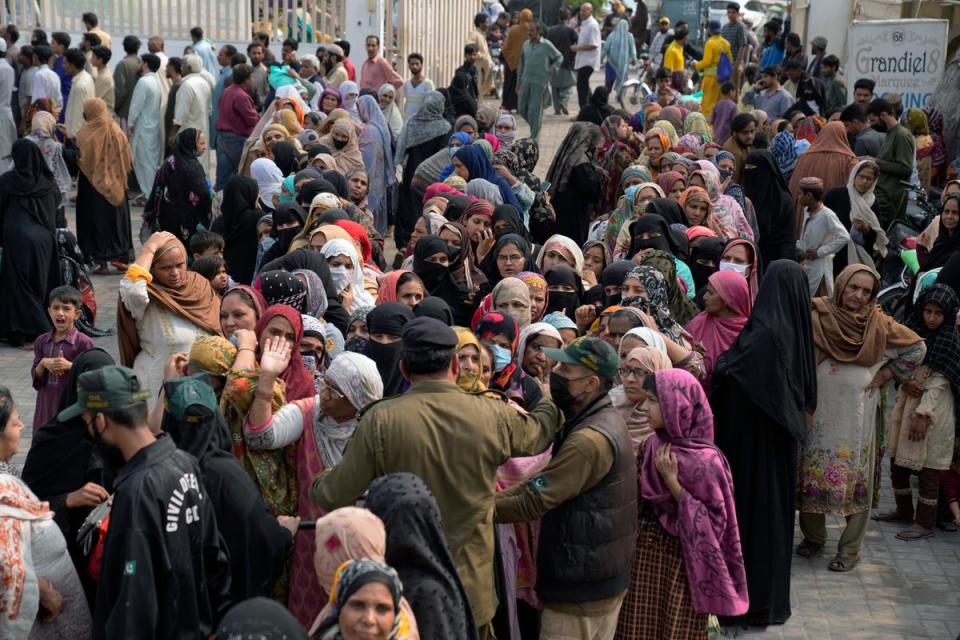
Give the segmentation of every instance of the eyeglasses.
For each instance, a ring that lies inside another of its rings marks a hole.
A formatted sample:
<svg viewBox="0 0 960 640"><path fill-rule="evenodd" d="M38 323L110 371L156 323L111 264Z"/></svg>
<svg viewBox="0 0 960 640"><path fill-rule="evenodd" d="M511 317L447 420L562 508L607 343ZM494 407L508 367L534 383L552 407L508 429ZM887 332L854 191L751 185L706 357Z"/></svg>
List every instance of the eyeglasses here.
<svg viewBox="0 0 960 640"><path fill-rule="evenodd" d="M649 373L646 369L639 367L635 368L627 367L621 367L617 370L622 380L630 377L637 378L637 379L646 377Z"/></svg>
<svg viewBox="0 0 960 640"><path fill-rule="evenodd" d="M497 261L505 263L515 263L520 262L524 260L524 256L517 254L506 255L500 254L502 255L497 256Z"/></svg>
<svg viewBox="0 0 960 640"><path fill-rule="evenodd" d="M337 400L345 398L345 395L340 391L328 383L325 378L321 378L321 387L320 389L321 393L325 391L332 399Z"/></svg>

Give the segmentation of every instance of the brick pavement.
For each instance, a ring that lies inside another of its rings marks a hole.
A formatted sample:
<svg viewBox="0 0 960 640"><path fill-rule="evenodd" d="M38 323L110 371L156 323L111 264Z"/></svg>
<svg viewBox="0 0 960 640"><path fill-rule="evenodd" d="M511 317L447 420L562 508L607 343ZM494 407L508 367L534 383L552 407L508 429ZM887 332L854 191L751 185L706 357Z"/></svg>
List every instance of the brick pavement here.
<svg viewBox="0 0 960 640"><path fill-rule="evenodd" d="M820 556L810 559L794 558L792 574L792 594L793 616L786 625L761 630L723 629L723 637L763 637L790 639L831 639L882 638L886 640L923 638L942 639L958 637L960 630L960 534L937 533L934 539L907 543L894 539L899 525L870 522L860 565L854 572L843 574L828 571L826 567L842 528L842 518L828 516L828 544ZM29 374L33 352L11 348L0 342L0 383L10 387L26 424L31 424L35 396ZM570 116L555 116L547 109L541 134L541 152L536 174L543 177L572 120ZM99 308L98 327L115 326L119 274L94 278ZM893 509L893 500L888 475L884 473L881 510ZM95 339L96 344L117 357L116 336ZM29 444L29 427L24 434L21 453L13 462L21 463ZM132 227L139 230L141 208L133 212ZM520 138L527 133L527 125L521 122ZM67 218L73 226L72 206ZM800 531L796 529L795 541L800 542Z"/></svg>

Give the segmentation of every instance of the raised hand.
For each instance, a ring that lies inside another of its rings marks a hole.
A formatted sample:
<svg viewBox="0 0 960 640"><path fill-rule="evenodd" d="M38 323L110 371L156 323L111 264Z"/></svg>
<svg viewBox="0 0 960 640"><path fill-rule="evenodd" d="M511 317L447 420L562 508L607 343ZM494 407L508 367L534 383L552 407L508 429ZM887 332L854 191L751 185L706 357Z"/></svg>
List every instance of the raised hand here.
<svg viewBox="0 0 960 640"><path fill-rule="evenodd" d="M289 364L291 356L291 349L286 340L280 337L269 337L261 346L260 367L261 373L275 377L278 376L286 370Z"/></svg>

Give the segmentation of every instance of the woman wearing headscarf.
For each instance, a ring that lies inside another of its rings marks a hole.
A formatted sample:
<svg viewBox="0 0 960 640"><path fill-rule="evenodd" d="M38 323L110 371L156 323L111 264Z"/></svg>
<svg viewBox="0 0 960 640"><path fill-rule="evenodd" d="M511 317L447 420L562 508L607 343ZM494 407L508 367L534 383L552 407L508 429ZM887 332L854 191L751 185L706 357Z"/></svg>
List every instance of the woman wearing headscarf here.
<svg viewBox="0 0 960 640"><path fill-rule="evenodd" d="M223 225L224 247L224 257L230 277L236 282L244 284L251 283L255 274L257 253L259 245L258 224L264 212L257 207L258 190L256 181L246 176L236 175L228 180L224 188L220 207Z"/></svg>
<svg viewBox="0 0 960 640"><path fill-rule="evenodd" d="M413 270L421 279L428 295L439 297L450 307L456 325L465 325L471 316L474 305L469 301L473 293L464 282L458 281L451 272L449 250L447 243L436 235L426 235L417 242L413 256Z"/></svg>
<svg viewBox="0 0 960 640"><path fill-rule="evenodd" d="M670 197L678 201L679 196L686 187L686 179L683 173L671 170L660 173L655 181L662 189L666 197Z"/></svg>
<svg viewBox="0 0 960 640"><path fill-rule="evenodd" d="M705 389L709 395L712 376L716 361L733 343L749 319L752 306L752 300L746 279L736 272L727 270L714 273L708 279L703 297L704 311L697 315L685 327L693 339L705 347L704 360L706 374L702 381Z"/></svg>
<svg viewBox="0 0 960 640"><path fill-rule="evenodd" d="M465 227L458 222L446 222L440 228L438 235L447 243L449 255L449 270L454 280L465 285L467 291L475 292L485 283L487 278L477 265L477 260L473 253L468 233Z"/></svg>
<svg viewBox="0 0 960 640"><path fill-rule="evenodd" d="M702 169L694 171L689 181L691 185L699 187L706 191L710 200L711 216L715 221L720 236L728 239L739 238L754 239L754 232L741 206L734 197L724 194L720 183L719 172L714 165L710 164L711 169Z"/></svg>
<svg viewBox="0 0 960 640"><path fill-rule="evenodd" d="M367 324L369 339L362 353L375 362L383 384L383 397L387 398L403 393L408 386L399 369L400 356L402 347L400 339L405 325L414 318L412 311L407 305L399 302L384 302L375 307L367 314Z"/></svg>
<svg viewBox="0 0 960 640"><path fill-rule="evenodd" d="M199 274L186 269L187 250L178 238L166 231L151 235L135 261L130 265L120 283L120 303L118 307L118 335L121 364L134 369L143 388L155 396L162 384L164 367L172 354L189 351L190 346L198 336L220 334L220 300L207 280Z"/></svg>
<svg viewBox="0 0 960 640"><path fill-rule="evenodd" d="M796 149L796 139L790 131L783 131L775 135L770 148L770 152L773 156L780 173L784 182L789 183L796 165L798 156ZM743 182L741 174L741 183Z"/></svg>
<svg viewBox="0 0 960 640"><path fill-rule="evenodd" d="M396 103L396 89L391 84L385 83L378 88L377 97L380 108L389 129L391 136L394 140L398 138L401 132L403 124L403 118L400 110Z"/></svg>
<svg viewBox="0 0 960 640"><path fill-rule="evenodd" d="M815 556L826 543L825 513L835 513L846 517L847 523L841 534L837 554L827 567L833 571L848 572L857 566L872 502L878 441L877 418L884 384L895 377L899 380L909 379L925 355L925 346L919 336L884 313L876 302L881 280L875 270L863 265L850 265L837 276L833 296L813 298L812 329L816 349L818 390L816 408L800 459L800 526L805 538L796 551L803 557Z"/></svg>
<svg viewBox="0 0 960 640"><path fill-rule="evenodd" d="M656 198L661 198L665 197L663 190L652 180L646 181L626 187L623 195L619 200L617 208L610 213L604 231L604 239L610 252L615 256L625 251L629 243L629 225L645 213L647 203Z"/></svg>
<svg viewBox="0 0 960 640"><path fill-rule="evenodd" d="M368 510L354 507L344 507L330 512L317 520L314 535L316 552L313 558L313 564L320 587L325 593L331 589L338 568L346 562L365 558L384 563L387 546L387 536L383 521ZM400 640L418 640L420 636L416 621L409 603L404 596L400 604L401 621L395 639ZM309 628L312 635L330 618L335 616L335 604L329 600Z"/></svg>
<svg viewBox="0 0 960 640"><path fill-rule="evenodd" d="M511 398L521 403L526 410L534 409L544 394L539 385L524 372L516 360L520 329L518 323L514 318L499 312L491 311L481 317L474 327L474 333L480 340L493 343L493 374L488 388L501 391Z"/></svg>
<svg viewBox="0 0 960 640"><path fill-rule="evenodd" d="M114 122L103 100L92 97L84 103L84 125L77 134L76 142L80 155L78 162L79 169L76 206L77 241L87 261L101 265L95 273L101 275L107 272L107 261L119 270L134 255L129 210L126 195L127 178L132 167L132 154L126 136Z"/></svg>
<svg viewBox="0 0 960 640"><path fill-rule="evenodd" d="M55 137L56 127L56 119L51 113L44 111L39 111L32 117L30 133L26 137L39 147L61 193L61 200L57 220L57 227L66 227L65 206L68 199L67 195L71 187L71 177L63 155L63 146Z"/></svg>
<svg viewBox="0 0 960 640"><path fill-rule="evenodd" d="M364 124L359 139L359 146L364 166L369 179L368 207L374 216L375 229L382 235L386 235L388 218L391 217L391 204L393 200L393 190L396 182L391 133L375 99L370 96L362 96L358 102L358 111Z"/></svg>
<svg viewBox="0 0 960 640"><path fill-rule="evenodd" d="M357 125L350 119L342 118L333 125L329 134L322 136L319 143L333 150L332 154L336 162L338 171L344 173L348 172L353 168L364 168L364 161L358 145L357 134Z"/></svg>
<svg viewBox="0 0 960 640"><path fill-rule="evenodd" d="M634 556L632 579L621 609L616 639L648 637L667 638L705 638L708 614L737 617L748 610L747 586L736 516L731 471L721 451L713 443L713 416L706 396L696 378L684 371L665 368L647 377L643 385L646 395L644 406L654 433L646 440L638 457L638 541ZM707 512L715 517L702 517Z"/></svg>
<svg viewBox="0 0 960 640"><path fill-rule="evenodd" d="M365 356L353 353L343 353L333 360L323 375L319 393L286 405L274 414L269 402L256 398L251 408L244 434L248 447L253 450L274 450L293 445L296 450L296 467L299 487L308 487L315 476L339 463L343 450L356 428L358 412L370 403L383 398L383 385L375 363ZM295 536L288 605L291 611L305 626L309 625L322 602L320 586L310 561L316 553L315 536L308 531L302 531ZM271 382L279 368L287 366L281 354L268 348L261 355L260 385ZM308 491L301 491L299 497L298 516L306 520L314 520L324 514L321 508L309 499ZM299 358L299 353L287 353L287 358Z"/></svg>
<svg viewBox="0 0 960 640"><path fill-rule="evenodd" d="M687 335L683 329L671 315L669 304L668 287L664 274L652 265L636 266L623 277L621 306L634 307L646 313L654 321L657 331L676 344L688 347Z"/></svg>
<svg viewBox="0 0 960 640"><path fill-rule="evenodd" d="M368 293L363 270L363 263L360 258L356 245L348 234L349 240L337 238L329 241L322 246L321 253L326 258L341 301L348 313L355 308L374 306L375 302L372 295ZM349 259L349 264L333 264L343 258ZM349 298L350 303L343 302Z"/></svg>
<svg viewBox="0 0 960 640"><path fill-rule="evenodd" d="M377 614L388 628L387 638L405 637L408 632L404 625L404 620L401 615L402 585L399 577L394 569L382 563L369 559L349 560L338 568L332 584L329 588L331 592L330 601L332 608L331 615L317 630L314 636L326 640L346 640L355 636L350 632L344 633L344 629L352 629L359 624L366 627L365 614L360 614L350 607L350 601L364 588L373 583L383 585L389 594L392 607ZM365 610L368 600L360 599L356 608Z"/></svg>
<svg viewBox="0 0 960 640"><path fill-rule="evenodd" d="M522 47L528 40L530 27L534 19L533 12L528 9L522 9L518 15L518 22L509 28L501 52L501 56L506 63L504 70L503 98L501 108L507 111L516 110L518 97L517 87L518 77L518 71L521 60Z"/></svg>
<svg viewBox="0 0 960 640"><path fill-rule="evenodd" d="M158 171L145 206L145 215L149 216L159 230L170 232L187 245L198 228L210 228L213 197L204 168L198 159L206 145L202 133L195 129L182 129L177 135L172 146L172 151Z"/></svg>
<svg viewBox="0 0 960 640"><path fill-rule="evenodd" d="M783 624L790 616L790 574L796 504L796 464L798 448L808 436L808 417L817 409L817 379L809 312L810 300L806 277L801 267L793 261L777 260L770 265L747 325L714 365L712 402L717 430L716 442L729 461L734 482L736 507L751 606L743 621L749 624ZM759 384L769 392L761 394L756 393Z"/></svg>
<svg viewBox="0 0 960 640"><path fill-rule="evenodd" d="M491 294L491 310L510 317L517 321L520 331L531 324L531 304L527 285L515 277L507 277L500 281L494 288Z"/></svg>
<svg viewBox="0 0 960 640"><path fill-rule="evenodd" d="M846 135L846 130L842 122L829 122L821 131L808 149L797 160L793 174L789 182L790 193L794 201L798 201L801 179L807 177L815 177L823 180L825 192L847 184L850 172L857 163L857 159L851 150ZM795 226L798 233L801 229L803 217L803 207L798 203L795 208Z"/></svg>
<svg viewBox="0 0 960 640"><path fill-rule="evenodd" d="M759 234L759 251L764 265L779 259L793 259L796 254L796 227L791 224L794 220L794 205L785 181L773 155L768 150L757 150L749 153L742 169L741 183L745 194L754 205L757 212L757 222Z"/></svg>
<svg viewBox="0 0 960 640"><path fill-rule="evenodd" d="M515 142L517 131L517 122L515 117L508 113L503 113L498 116L496 120L493 132L502 145L510 146Z"/></svg>
<svg viewBox="0 0 960 640"><path fill-rule="evenodd" d="M21 478L40 499L49 503L55 521L60 528L84 589L88 606L95 605L97 584L86 569L87 557L77 539L77 535L90 510L112 493L114 476L120 468L109 463L123 464L123 460L104 460L95 450L93 443L86 437L86 429L81 416L62 423L55 417L42 427L33 437L23 468ZM94 348L79 355L73 362L59 405L61 411L77 401L77 379L82 374L116 364L113 359L104 349Z"/></svg>
<svg viewBox="0 0 960 640"><path fill-rule="evenodd" d="M581 122L594 124L598 126L608 117L615 114L616 110L609 103L609 90L604 86L598 86L593 91L588 100L587 105L581 108L576 118L576 122Z"/></svg>
<svg viewBox="0 0 960 640"><path fill-rule="evenodd" d="M628 20L621 19L613 30L603 42L602 53L605 58L605 87L608 91L612 90L618 94L627 76L630 65L637 60L636 40L629 30Z"/></svg>
<svg viewBox="0 0 960 640"><path fill-rule="evenodd" d="M630 128L626 120L618 115L613 115L606 118L601 125L601 130L603 141L599 155L602 159L602 165L608 176L601 205L601 210L608 211L614 208L619 197L622 193L621 182L622 173L642 152L643 143Z"/></svg>
<svg viewBox="0 0 960 640"><path fill-rule="evenodd" d="M735 270L747 279L752 299L756 299L761 268L761 258L756 246L748 240L738 239L727 242L720 256L719 270Z"/></svg>
<svg viewBox="0 0 960 640"><path fill-rule="evenodd" d="M452 638L475 639L479 637L468 599L446 540L436 500L422 479L411 473L393 473L380 478L371 483L364 505L382 520L387 532L386 561L397 570L403 582L405 595L413 611L420 635L425 638Z"/></svg>
<svg viewBox="0 0 960 640"><path fill-rule="evenodd" d="M628 430L635 453L653 433L647 416L641 409L646 397L646 392L643 388L643 382L647 376L661 370L672 368L672 363L664 351L648 346L632 348L620 361L619 374L620 383L609 392L612 404L619 410Z"/></svg>
<svg viewBox="0 0 960 640"><path fill-rule="evenodd" d="M284 176L273 160L268 158L258 158L251 163L250 173L252 178L257 182L260 207L268 212L274 211L279 203L279 193Z"/></svg>
<svg viewBox="0 0 960 640"><path fill-rule="evenodd" d="M456 172L463 178L469 182L478 179L482 179L497 186L503 202L513 205L518 211L522 210L522 206L517 199L511 186L496 172L490 160L479 145L474 144L459 148L453 159Z"/></svg>
<svg viewBox="0 0 960 640"><path fill-rule="evenodd" d="M849 264L865 262L868 255L871 260L886 257L888 250L887 245L889 241L872 207L875 199L874 191L880 171L876 163L868 158L858 162L852 170L845 186L832 189L824 194L824 205L836 213L839 220L850 233L851 237L846 249L836 253L833 262L834 273L838 273ZM918 257L923 266L922 233L917 243Z"/></svg>
<svg viewBox="0 0 960 640"><path fill-rule="evenodd" d="M444 100L443 95L434 91L426 95L420 108L405 124L398 139L394 158L395 164L403 167L394 235L398 248L405 246L416 220L422 212L424 190L430 185L425 180L419 181L414 180L414 174L421 163L441 151L446 151L452 125L443 118Z"/></svg>
<svg viewBox="0 0 960 640"><path fill-rule="evenodd" d="M667 304L671 316L679 325L684 326L699 312L692 300L683 293L677 273L677 259L667 251L657 249L645 255L639 263L643 266L649 266L663 274L666 288Z"/></svg>
<svg viewBox="0 0 960 640"><path fill-rule="evenodd" d="M600 204L606 177L598 162L595 154L602 137L599 127L589 123L577 122L569 129L552 162L546 178L551 184L549 191L557 216L556 233L569 237L579 246L586 241L590 221Z"/></svg>
<svg viewBox="0 0 960 640"><path fill-rule="evenodd" d="M0 309L0 336L17 346L25 342L30 343L38 336L49 331L51 325L47 310L48 294L61 283L56 232L56 219L61 197L60 191L39 147L27 140L19 140L13 143L12 153L13 168L0 176L0 247L2 254L0 265L0 293L6 301Z"/></svg>
<svg viewBox="0 0 960 640"><path fill-rule="evenodd" d="M580 307L584 300L584 289L582 279L573 268L566 264L560 263L546 269L544 276L548 289L546 308L547 313L558 311L564 313L572 320L576 320L576 309Z"/></svg>
<svg viewBox="0 0 960 640"><path fill-rule="evenodd" d="M291 272L276 270L265 270L258 275L253 284L253 289L261 294L267 306L278 305L286 305L303 314L307 294L306 283Z"/></svg>
<svg viewBox="0 0 960 640"><path fill-rule="evenodd" d="M337 290L332 278L326 259L318 252L306 248L302 248L293 251L265 265L271 269L283 269L293 271L300 269L307 269L317 274L323 285L327 300L327 308L323 315L325 321L337 327L342 333L346 333L350 315L344 309L337 298Z"/></svg>
<svg viewBox="0 0 960 640"><path fill-rule="evenodd" d="M554 234L544 243L536 257L535 265L540 273L544 273L556 264L564 263L574 269L578 276L584 278L584 262L582 250L573 240L560 234ZM593 277L592 272L586 275L588 279ZM588 286L595 283L588 282Z"/></svg>

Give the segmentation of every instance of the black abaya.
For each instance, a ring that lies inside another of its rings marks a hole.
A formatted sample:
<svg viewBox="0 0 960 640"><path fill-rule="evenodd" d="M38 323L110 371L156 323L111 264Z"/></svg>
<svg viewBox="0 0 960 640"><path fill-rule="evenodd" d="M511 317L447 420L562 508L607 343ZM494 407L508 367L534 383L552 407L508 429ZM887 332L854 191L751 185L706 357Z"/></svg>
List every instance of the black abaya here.
<svg viewBox="0 0 960 640"><path fill-rule="evenodd" d="M101 263L113 260L128 262L133 260L133 243L129 208L126 199L120 206L115 206L99 193L82 172L78 175L78 187L76 203L77 240L85 258L92 263Z"/></svg>
<svg viewBox="0 0 960 640"><path fill-rule="evenodd" d="M556 215L556 233L569 237L580 247L586 242L592 215L602 195L603 185L603 176L595 166L590 163L582 163L572 169L566 189L562 192L558 191L552 200Z"/></svg>
<svg viewBox="0 0 960 640"><path fill-rule="evenodd" d="M0 177L0 245L2 252L0 271L0 335L17 342L34 339L51 328L47 312L47 298L50 291L61 284L56 234L56 217L60 199L60 193L38 147L28 140L23 139L16 142L11 153L15 167Z"/></svg>
<svg viewBox="0 0 960 640"><path fill-rule="evenodd" d="M405 249L417 220L422 215L423 209L422 199L426 185L419 187L413 185L414 174L419 164L441 150L445 149L450 136L448 132L408 149L399 190L399 199L394 231L396 245L401 251Z"/></svg>

